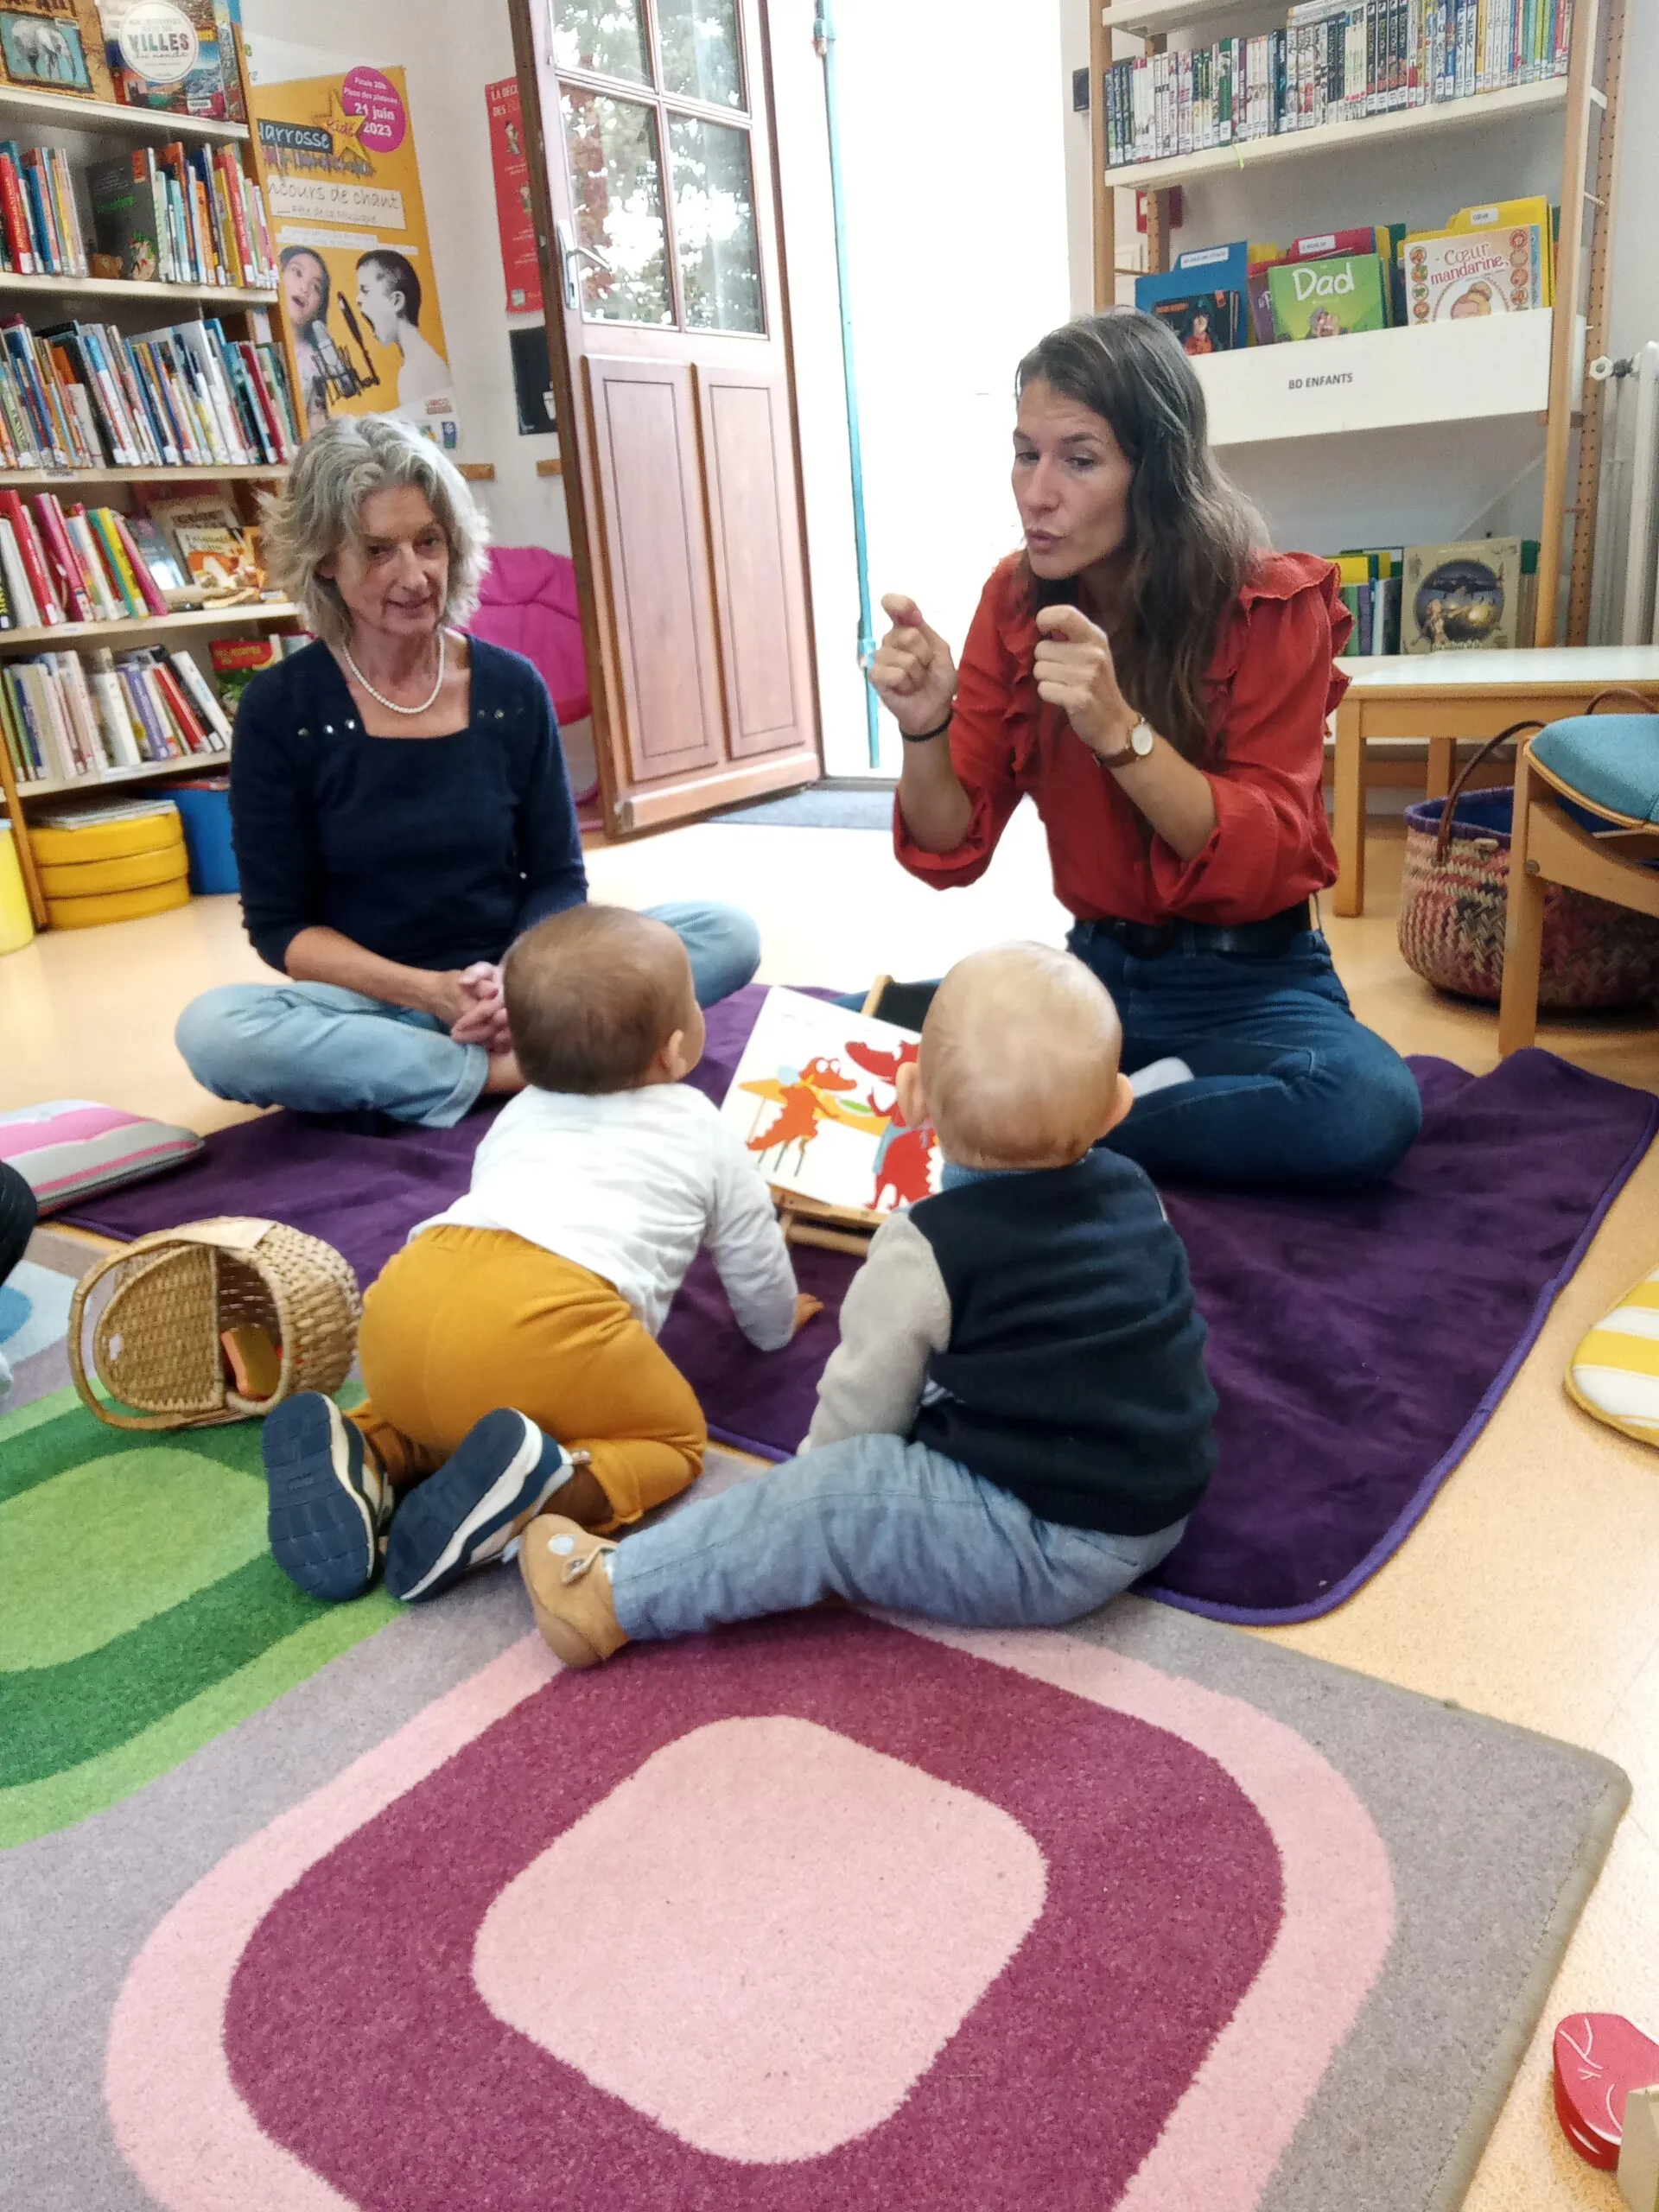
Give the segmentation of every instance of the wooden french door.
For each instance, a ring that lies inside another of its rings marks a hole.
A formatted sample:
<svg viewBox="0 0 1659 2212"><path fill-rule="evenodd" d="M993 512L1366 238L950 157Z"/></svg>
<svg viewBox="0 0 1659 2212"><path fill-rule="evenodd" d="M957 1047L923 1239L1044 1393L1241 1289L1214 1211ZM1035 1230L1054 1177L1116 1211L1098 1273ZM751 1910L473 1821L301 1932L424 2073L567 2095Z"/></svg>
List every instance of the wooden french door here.
<svg viewBox="0 0 1659 2212"><path fill-rule="evenodd" d="M766 81L757 0L510 0L537 224L572 543L582 597L596 751L608 828L623 835L815 780L820 769Z"/></svg>

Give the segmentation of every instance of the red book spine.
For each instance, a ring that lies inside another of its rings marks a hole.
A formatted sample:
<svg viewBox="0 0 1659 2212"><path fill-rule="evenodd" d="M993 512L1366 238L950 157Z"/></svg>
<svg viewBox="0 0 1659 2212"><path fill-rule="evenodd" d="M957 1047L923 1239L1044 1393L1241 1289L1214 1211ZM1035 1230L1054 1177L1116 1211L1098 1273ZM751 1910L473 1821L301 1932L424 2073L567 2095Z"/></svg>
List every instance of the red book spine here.
<svg viewBox="0 0 1659 2212"><path fill-rule="evenodd" d="M241 270L240 283L251 287L258 282L257 266L243 198L245 181L239 161L232 147L219 148L216 157L223 181Z"/></svg>
<svg viewBox="0 0 1659 2212"><path fill-rule="evenodd" d="M55 499L50 493L35 494L29 504L54 564L62 577L64 587L64 605L74 620L90 623L97 615Z"/></svg>
<svg viewBox="0 0 1659 2212"><path fill-rule="evenodd" d="M165 616L170 610L118 510L111 509L108 512L148 608L154 614Z"/></svg>
<svg viewBox="0 0 1659 2212"><path fill-rule="evenodd" d="M7 244L16 268L20 273L36 273L37 264L31 245L19 175L15 161L10 155L0 154L0 222L3 223Z"/></svg>
<svg viewBox="0 0 1659 2212"><path fill-rule="evenodd" d="M60 603L48 575L43 553L32 518L14 490L0 490L0 511L12 522L19 551L44 625L64 620Z"/></svg>
<svg viewBox="0 0 1659 2212"><path fill-rule="evenodd" d="M199 716L187 698L181 684L172 670L162 662L150 664L149 672L162 692L176 721L183 733L191 753L203 753L213 749Z"/></svg>
<svg viewBox="0 0 1659 2212"><path fill-rule="evenodd" d="M245 340L234 342L263 420L272 454L281 458L288 457L289 442L272 395L266 384L263 369L252 343Z"/></svg>

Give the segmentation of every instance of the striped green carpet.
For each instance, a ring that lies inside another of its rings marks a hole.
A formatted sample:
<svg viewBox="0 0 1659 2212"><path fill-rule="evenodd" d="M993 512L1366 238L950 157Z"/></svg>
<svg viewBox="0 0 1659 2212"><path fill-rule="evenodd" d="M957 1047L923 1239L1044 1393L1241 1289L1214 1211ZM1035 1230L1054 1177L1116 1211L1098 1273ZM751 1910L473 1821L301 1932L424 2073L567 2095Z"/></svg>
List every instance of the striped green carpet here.
<svg viewBox="0 0 1659 2212"><path fill-rule="evenodd" d="M351 1605L323 1606L301 1595L273 1564L265 1549L265 1499L257 1422L151 1437L104 1426L66 1389L0 1421L0 1847L60 1829L118 1802L384 1625L397 1610L379 1589Z"/></svg>

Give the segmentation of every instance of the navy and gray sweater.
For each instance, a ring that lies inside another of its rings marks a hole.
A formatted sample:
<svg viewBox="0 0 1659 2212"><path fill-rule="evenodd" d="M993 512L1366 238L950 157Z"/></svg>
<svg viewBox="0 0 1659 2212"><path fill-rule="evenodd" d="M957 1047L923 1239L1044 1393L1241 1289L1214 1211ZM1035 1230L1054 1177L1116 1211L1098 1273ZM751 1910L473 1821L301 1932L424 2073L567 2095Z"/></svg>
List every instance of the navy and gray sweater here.
<svg viewBox="0 0 1659 2212"><path fill-rule="evenodd" d="M245 927L259 957L281 971L291 940L306 926L328 926L387 960L436 971L500 958L515 937L533 923L585 899L587 887L576 820L551 702L538 671L520 655L472 639L470 718L463 730L432 739L370 737L331 652L319 641L259 675L249 684L238 712L231 772L231 808Z"/></svg>
<svg viewBox="0 0 1659 2212"><path fill-rule="evenodd" d="M1185 1253L1142 1168L1100 1147L1068 1167L985 1177L943 1192L883 1224L842 1308L842 1344L825 1371L808 1447L877 1430L908 1435L1010 1491L1043 1520L1126 1535L1148 1535L1184 1517L1199 1500L1215 1468L1215 1396L1203 1366L1205 1326L1194 1305Z"/></svg>

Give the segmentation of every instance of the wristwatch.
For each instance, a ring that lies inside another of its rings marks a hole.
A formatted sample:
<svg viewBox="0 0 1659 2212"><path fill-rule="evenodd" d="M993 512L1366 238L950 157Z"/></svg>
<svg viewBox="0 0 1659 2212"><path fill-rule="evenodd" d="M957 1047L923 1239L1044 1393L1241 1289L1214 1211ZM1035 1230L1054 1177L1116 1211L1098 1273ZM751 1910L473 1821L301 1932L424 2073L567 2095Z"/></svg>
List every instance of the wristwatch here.
<svg viewBox="0 0 1659 2212"><path fill-rule="evenodd" d="M1150 756L1156 741L1155 732L1143 717L1136 722L1130 732L1127 743L1120 751L1110 754L1096 753L1096 757L1103 767L1109 770L1122 767Z"/></svg>

